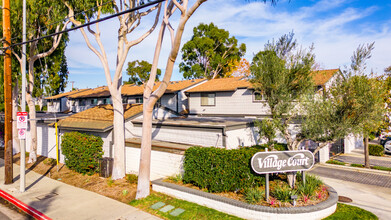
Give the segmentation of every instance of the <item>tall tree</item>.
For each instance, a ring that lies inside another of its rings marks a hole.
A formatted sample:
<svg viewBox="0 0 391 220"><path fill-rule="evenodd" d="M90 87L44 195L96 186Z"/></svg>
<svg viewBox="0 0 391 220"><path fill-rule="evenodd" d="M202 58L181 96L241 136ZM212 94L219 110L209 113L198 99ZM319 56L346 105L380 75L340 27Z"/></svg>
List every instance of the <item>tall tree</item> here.
<svg viewBox="0 0 391 220"><path fill-rule="evenodd" d="M105 48L100 37L101 31L99 27L99 23L95 23L95 31L89 26L86 28L90 35L87 35L85 28L79 28L88 47L99 59L103 67L108 87L112 100L114 112L113 126L114 140L114 161L112 179L119 179L125 177L125 139L124 112L121 94L122 82L122 72L129 49L138 44L151 34L157 25L162 3L158 3L144 9L137 10L117 16L119 25L119 29L115 38L117 41L117 61L115 65L113 75L110 68ZM74 25L79 26L85 22L89 22L93 18L100 19L103 13L119 13L143 5L144 1L137 0L111 1L104 3L101 1L86 1L70 0L65 2L69 10L69 15L70 19ZM141 25L141 19L155 11L154 20L148 30L139 36L132 36L134 40L128 40L128 36L133 33L136 28ZM88 10L88 13L76 14L74 12L85 11L95 5L95 10ZM89 36L94 39L99 48L94 47L91 43Z"/></svg>
<svg viewBox="0 0 391 220"><path fill-rule="evenodd" d="M384 103L384 97L387 92L384 88L384 82L372 76L365 73L365 66L366 60L370 58L373 48L373 44L360 45L351 58L352 62L350 68L343 71L340 79L336 81L332 87L325 91L322 96L316 95L309 97L303 104L305 115L303 118L300 137L304 139L310 139L320 144L315 153L321 148L342 138L350 134L363 135L365 144L365 165L369 167L368 141L368 137L370 133L377 130L381 123L385 112Z"/></svg>
<svg viewBox="0 0 391 220"><path fill-rule="evenodd" d="M151 152L152 130L152 117L153 109L157 101L165 92L171 78L174 66L178 53L184 29L187 22L200 5L207 1L205 0L196 0L194 4L190 5L188 0L183 0L179 2L175 0L168 0L165 2L164 9L163 18L156 45L150 76L144 90L143 101L143 120L142 135L140 159L139 173L136 198L138 199L146 197L150 194L150 168ZM165 71L162 82L158 88L153 92L153 88L157 74L157 68L164 35L167 28L171 38L171 49L167 61ZM179 11L180 15L179 21L176 29L174 30L170 22L170 18L175 11Z"/></svg>
<svg viewBox="0 0 391 220"><path fill-rule="evenodd" d="M274 127L278 132L282 134L286 141L289 150L297 150L299 143L295 134L297 129L292 128L293 120L297 120L299 113L297 107L297 102L302 97L312 92L314 87L311 73L314 63L314 56L312 52L312 46L309 51L301 50L296 50L297 44L293 32L282 36L276 41L268 42L265 46L264 50L255 55L251 66L251 70L253 74L253 78L251 81L256 89L262 93L269 107L271 118L268 126L262 126L258 129L265 129L264 134ZM289 184L293 188L295 180L295 173L291 173L287 175Z"/></svg>
<svg viewBox="0 0 391 220"><path fill-rule="evenodd" d="M297 117L299 112L295 108L299 99L313 91L313 81L311 72L314 62L314 57L311 47L309 51L300 50L296 50L297 44L293 32L282 36L278 41L268 42L265 46L264 50L255 55L251 67L251 71L253 75L251 81L256 89L262 93L267 103L270 110L271 120L275 129L283 135L287 143L289 150L297 150L298 144L295 138L295 133L290 126Z"/></svg>
<svg viewBox="0 0 391 220"><path fill-rule="evenodd" d="M152 66L153 65L148 62L143 60L141 61L135 60L137 61L128 62L128 68L126 69L127 73L130 77L128 81L123 84L134 84L139 85L143 84L149 79L150 73ZM157 76L155 80L155 81L159 81L159 78L161 74L161 70L157 68Z"/></svg>
<svg viewBox="0 0 391 220"><path fill-rule="evenodd" d="M29 162L36 162L36 157L37 141L35 104L33 99L39 90L39 86L36 87L36 80L43 77L41 71L35 71L39 65L36 61L45 57L49 64L55 64L63 62L60 58L51 55L62 42L62 48L60 53L64 53L66 43L61 41L63 34L50 38L43 39L39 41L35 41L27 45L28 47L26 55L27 57L27 67L22 67L21 50L21 46L12 46L12 52L19 65L15 65L16 69L15 73L20 74L22 68L28 68L28 85L26 97L29 108L30 119L30 132L31 136L30 147L30 153ZM47 1L27 1L27 34L27 40L30 40L38 38L44 35L50 34L65 28L68 22L63 21L67 14L63 12L66 8L58 2L53 0ZM22 33L21 29L22 25L22 0L16 0L11 3L12 32L13 43L17 43L22 41ZM14 92L14 109L15 115L17 110L16 103L16 99L18 91L18 87L16 84ZM16 79L15 83L19 81Z"/></svg>
<svg viewBox="0 0 391 220"><path fill-rule="evenodd" d="M235 63L240 61L240 58L246 53L246 45L243 43L239 45L237 39L229 34L229 32L223 29L220 29L212 23L206 24L201 23L201 24L193 29L193 37L183 45L182 52L182 61L179 66L181 71L185 79L198 78L204 78L213 79L217 77L225 77L227 73L231 72L235 68Z"/></svg>

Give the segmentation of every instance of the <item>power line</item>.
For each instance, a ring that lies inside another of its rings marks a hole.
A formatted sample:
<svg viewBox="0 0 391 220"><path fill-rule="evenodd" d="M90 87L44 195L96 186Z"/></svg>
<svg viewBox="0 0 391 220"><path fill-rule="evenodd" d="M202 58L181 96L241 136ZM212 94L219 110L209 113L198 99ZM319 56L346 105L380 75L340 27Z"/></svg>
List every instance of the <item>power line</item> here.
<svg viewBox="0 0 391 220"><path fill-rule="evenodd" d="M18 43L10 45L10 47L20 46L21 45L37 41L43 39L55 36L61 34L79 29L97 23L110 19L128 13L142 9L161 2L165 1L167 0L155 0L157 1L150 2L146 4L135 7L134 8L123 11L97 20L83 24L79 26L68 29L44 36L34 39L23 42ZM8 48L0 48L2 50L3 50Z"/></svg>
<svg viewBox="0 0 391 220"><path fill-rule="evenodd" d="M47 25L42 28L46 29L50 29L47 27L58 23L59 23L63 22L71 18L71 17L75 17L79 15L87 12L99 7L101 7L114 1L115 0L111 0L106 2L101 5L92 7L83 11L81 11L77 13L70 17L67 16L67 17L61 20L57 21L54 22ZM13 40L19 38L17 37L13 37L12 39L11 37L11 43L12 41ZM30 30L29 33L31 33L35 30ZM34 29L37 30L39 29Z"/></svg>

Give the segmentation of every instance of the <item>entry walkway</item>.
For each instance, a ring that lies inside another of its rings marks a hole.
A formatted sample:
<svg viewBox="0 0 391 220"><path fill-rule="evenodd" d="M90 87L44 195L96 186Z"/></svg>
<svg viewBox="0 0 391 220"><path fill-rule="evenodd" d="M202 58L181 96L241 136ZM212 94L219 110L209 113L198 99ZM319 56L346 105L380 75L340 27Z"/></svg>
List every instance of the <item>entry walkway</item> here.
<svg viewBox="0 0 391 220"><path fill-rule="evenodd" d="M4 185L4 160L0 158L0 189L4 191L22 202L42 213L50 218L58 220L88 219L117 220L134 219L153 220L159 218L136 208L109 198L92 192L68 185L64 183L60 182L30 171L26 175L26 190L23 194L19 192L19 165L13 164L14 179L14 183L9 185Z"/></svg>

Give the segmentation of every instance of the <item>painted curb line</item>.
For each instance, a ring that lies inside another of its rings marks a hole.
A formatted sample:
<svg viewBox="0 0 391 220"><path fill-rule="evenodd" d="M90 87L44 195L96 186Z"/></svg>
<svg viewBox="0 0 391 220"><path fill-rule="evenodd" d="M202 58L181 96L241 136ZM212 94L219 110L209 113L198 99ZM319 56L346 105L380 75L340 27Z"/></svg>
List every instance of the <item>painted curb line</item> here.
<svg viewBox="0 0 391 220"><path fill-rule="evenodd" d="M13 204L17 207L22 210L36 219L41 220L53 220L42 213L35 209L30 206L27 205L9 194L2 190L0 190L0 197L4 198L4 199Z"/></svg>

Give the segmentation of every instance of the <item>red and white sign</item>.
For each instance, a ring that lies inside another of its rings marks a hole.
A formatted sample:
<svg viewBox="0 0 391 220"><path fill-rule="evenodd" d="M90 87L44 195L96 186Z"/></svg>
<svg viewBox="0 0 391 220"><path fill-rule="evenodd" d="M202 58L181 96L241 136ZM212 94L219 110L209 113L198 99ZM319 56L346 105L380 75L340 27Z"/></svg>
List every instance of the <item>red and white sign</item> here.
<svg viewBox="0 0 391 220"><path fill-rule="evenodd" d="M26 129L18 129L18 137L21 141L22 140L26 139Z"/></svg>
<svg viewBox="0 0 391 220"><path fill-rule="evenodd" d="M17 112L17 129L27 129L28 113L26 112Z"/></svg>

